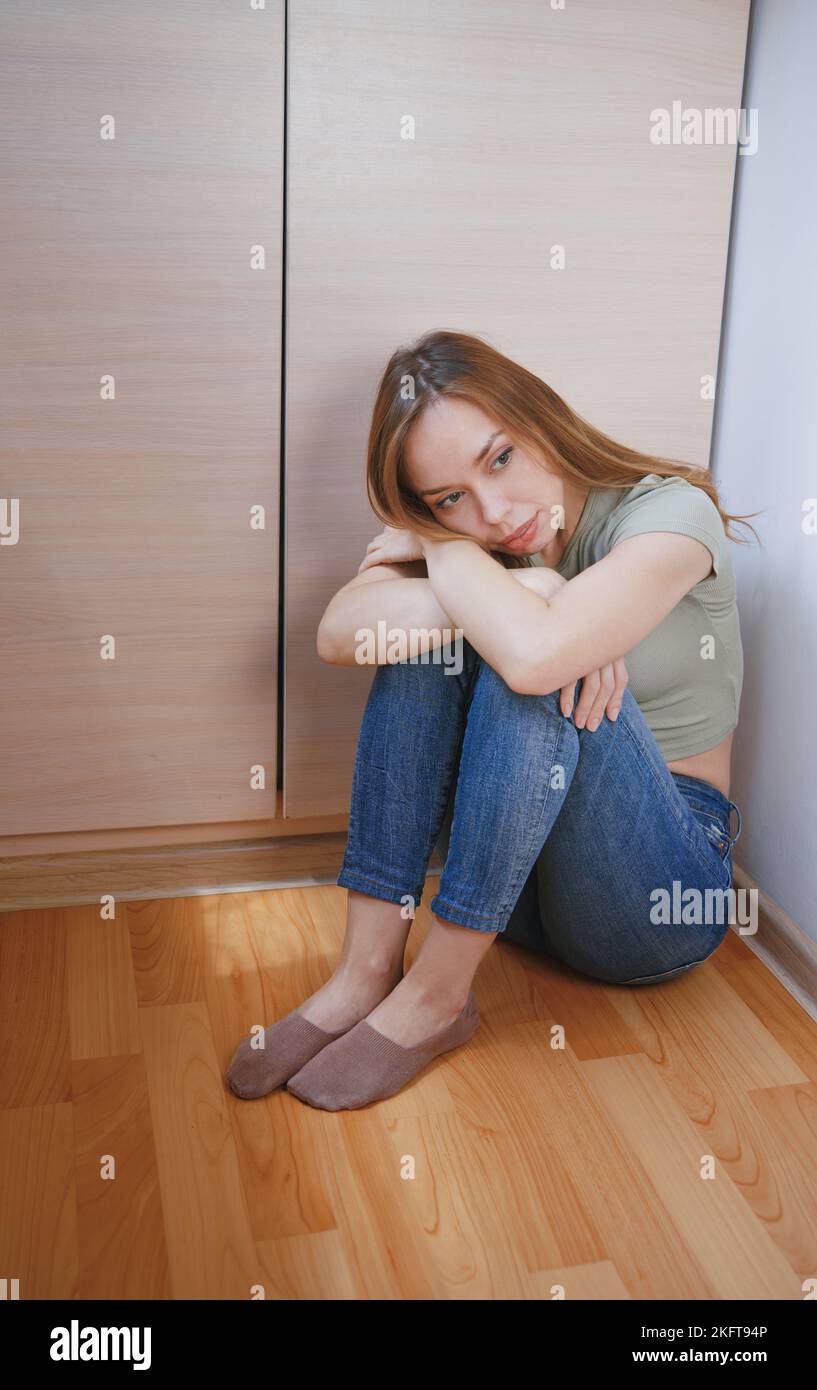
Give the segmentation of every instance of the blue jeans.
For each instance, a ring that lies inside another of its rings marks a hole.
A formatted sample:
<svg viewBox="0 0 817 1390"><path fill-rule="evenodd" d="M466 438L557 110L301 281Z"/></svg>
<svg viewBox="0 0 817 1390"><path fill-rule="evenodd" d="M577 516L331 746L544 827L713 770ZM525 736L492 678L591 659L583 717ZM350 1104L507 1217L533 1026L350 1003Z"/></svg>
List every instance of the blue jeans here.
<svg viewBox="0 0 817 1390"><path fill-rule="evenodd" d="M336 884L391 902L420 905L431 851L436 845L445 862L430 910L443 919L472 929L493 932L562 961L584 974L611 983L631 985L670 979L709 957L729 930L733 846L741 831L739 808L705 780L671 773L633 695L626 688L617 720L604 718L595 732L577 728L561 711L558 691L544 696L517 694L462 637L462 670L454 675L442 661L412 659L376 668L361 726L354 769L347 845ZM731 810L739 816L737 834L731 836ZM443 653L450 664L456 651L450 644Z"/></svg>

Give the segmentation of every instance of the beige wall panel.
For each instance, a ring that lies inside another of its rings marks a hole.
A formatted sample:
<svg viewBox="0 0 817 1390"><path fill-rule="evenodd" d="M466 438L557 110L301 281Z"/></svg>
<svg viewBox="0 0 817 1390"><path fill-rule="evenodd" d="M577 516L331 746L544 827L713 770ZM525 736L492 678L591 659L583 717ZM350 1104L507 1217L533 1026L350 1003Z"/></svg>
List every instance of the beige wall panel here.
<svg viewBox="0 0 817 1390"><path fill-rule="evenodd" d="M6 289L2 372L4 403L0 497L20 498L20 541L0 547L2 686L0 835L266 819L275 816L283 176L284 0L268 0L263 10L211 0L142 0L136 5L94 3L90 0L9 0L3 12L2 252ZM250 507L266 508L266 531L249 530ZM116 400L100 400L100 378L115 375ZM250 788L250 767L266 767L266 790ZM100 638L116 638L116 660L100 659ZM264 246L266 269L251 269L251 247ZM116 139L100 139L100 121L114 116Z"/></svg>
<svg viewBox="0 0 817 1390"><path fill-rule="evenodd" d="M717 370L736 145L654 145L649 137L653 109L740 107L750 0L586 0L557 11L543 0L511 0L494 5L472 0L381 0L301 0L291 10L288 35L286 608L285 815L331 814L348 808L356 736L373 671L328 667L315 655L315 630L330 595L355 574L369 540L382 528L365 501L365 448L375 385L394 347L435 326L478 333L540 375L591 421L635 447L707 465L714 403L701 395L701 379ZM550 269L552 246L565 246L566 270ZM416 122L415 140L401 139L401 122L409 114Z"/></svg>

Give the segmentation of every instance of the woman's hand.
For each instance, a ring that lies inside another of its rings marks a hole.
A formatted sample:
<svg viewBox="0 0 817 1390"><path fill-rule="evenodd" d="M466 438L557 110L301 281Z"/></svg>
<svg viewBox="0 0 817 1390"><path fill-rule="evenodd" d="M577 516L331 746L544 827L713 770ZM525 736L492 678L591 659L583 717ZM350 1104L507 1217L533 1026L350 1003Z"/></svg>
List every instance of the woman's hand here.
<svg viewBox="0 0 817 1390"><path fill-rule="evenodd" d="M371 566L384 563L394 563L423 560L425 556L418 536L411 530L386 526L384 530L369 543L364 558L358 568L358 574Z"/></svg>
<svg viewBox="0 0 817 1390"><path fill-rule="evenodd" d="M564 715L569 716L573 707L577 680L582 679L582 690L573 715L575 728L585 727L590 731L597 729L605 713L610 720L615 720L620 710L624 690L628 683L628 673L623 657L593 671L563 687L560 692L560 705ZM509 570L518 581L549 599L567 582L558 572L546 566Z"/></svg>
<svg viewBox="0 0 817 1390"><path fill-rule="evenodd" d="M620 710L623 694L628 682L627 669L623 658L618 658L613 662L582 677L582 691L573 714L575 728L585 727L590 731L596 731L605 713L610 720L615 721ZM561 689L560 702L563 713L569 717L575 694L576 681Z"/></svg>

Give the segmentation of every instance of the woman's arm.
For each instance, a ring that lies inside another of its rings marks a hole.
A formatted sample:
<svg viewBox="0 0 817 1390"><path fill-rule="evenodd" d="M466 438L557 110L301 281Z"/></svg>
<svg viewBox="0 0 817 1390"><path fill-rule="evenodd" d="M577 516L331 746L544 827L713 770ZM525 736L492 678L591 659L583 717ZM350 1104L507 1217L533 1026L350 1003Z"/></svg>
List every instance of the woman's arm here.
<svg viewBox="0 0 817 1390"><path fill-rule="evenodd" d="M713 558L707 546L692 537L673 532L653 532L633 536L615 545L608 555L570 580L544 605L538 595L513 580L514 571L504 570L472 540L421 540L433 592L449 613L451 624L462 627L471 643L514 690L524 694L548 694L627 653L657 627L691 588L710 574Z"/></svg>
<svg viewBox="0 0 817 1390"><path fill-rule="evenodd" d="M373 563L336 594L326 611L318 631L318 653L322 660L335 664L358 665L356 631L363 627L377 633L376 623L384 621L389 632L399 625L384 615L402 610L402 630L407 617L422 620L408 623L423 639L416 642L415 650L429 651L448 638L453 626L434 596L428 580L423 577L425 562ZM563 713L568 717L572 709L575 728L595 729L606 713L611 720L617 717L628 678L626 666L621 657L613 662L583 674L581 693L576 701L576 678L566 683L560 692ZM543 566L506 571L518 585L535 593L546 607L567 581L553 569ZM378 641L374 650L379 654L389 649Z"/></svg>
<svg viewBox="0 0 817 1390"><path fill-rule="evenodd" d="M317 652L320 659L330 664L354 666L360 664L356 655L360 644L354 633L363 628L377 634L377 622L385 622L387 629L450 629L452 624L431 590L424 561L375 564L354 577L333 596L324 613L317 630ZM443 631L437 640L423 638L418 644L417 651L430 651L447 639Z"/></svg>
<svg viewBox="0 0 817 1390"><path fill-rule="evenodd" d="M325 611L317 630L317 652L320 659L330 664L357 666L356 652L360 644L354 634L363 627L377 633L377 622L385 622L386 629L415 630L422 634L417 644L417 651L430 651L447 641L454 625L436 597L427 578L425 561L375 564L361 572L335 594ZM518 583L539 594L540 598L549 599L566 581L553 570L539 567L506 571Z"/></svg>

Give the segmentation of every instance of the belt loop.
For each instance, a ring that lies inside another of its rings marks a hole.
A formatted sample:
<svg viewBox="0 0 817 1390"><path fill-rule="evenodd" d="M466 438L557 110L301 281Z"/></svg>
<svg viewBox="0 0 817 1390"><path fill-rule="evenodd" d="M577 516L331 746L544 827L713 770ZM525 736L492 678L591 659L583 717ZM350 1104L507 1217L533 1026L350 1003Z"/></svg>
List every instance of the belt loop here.
<svg viewBox="0 0 817 1390"><path fill-rule="evenodd" d="M736 812L738 819L737 831L733 838L730 836L730 846L734 846L739 838L742 831L742 818L740 809L737 804L730 800L729 803L731 813L732 808Z"/></svg>

